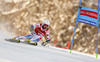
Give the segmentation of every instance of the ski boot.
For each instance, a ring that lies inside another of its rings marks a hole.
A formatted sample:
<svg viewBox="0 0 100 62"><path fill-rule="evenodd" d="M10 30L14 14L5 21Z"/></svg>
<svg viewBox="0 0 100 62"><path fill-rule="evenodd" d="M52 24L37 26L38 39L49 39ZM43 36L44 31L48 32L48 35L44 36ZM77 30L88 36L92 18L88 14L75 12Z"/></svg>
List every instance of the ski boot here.
<svg viewBox="0 0 100 62"><path fill-rule="evenodd" d="M26 42L27 43L31 45L37 46L35 45L37 45L36 41L35 43L29 43L32 41L29 39L27 39Z"/></svg>
<svg viewBox="0 0 100 62"><path fill-rule="evenodd" d="M39 45L35 42L35 43L32 44L35 46Z"/></svg>
<svg viewBox="0 0 100 62"><path fill-rule="evenodd" d="M19 42L20 44L20 42L19 38L17 41L16 38L12 38L12 40L16 40L18 44Z"/></svg>
<svg viewBox="0 0 100 62"><path fill-rule="evenodd" d="M32 40L28 39L27 38L26 43L30 43L31 41Z"/></svg>

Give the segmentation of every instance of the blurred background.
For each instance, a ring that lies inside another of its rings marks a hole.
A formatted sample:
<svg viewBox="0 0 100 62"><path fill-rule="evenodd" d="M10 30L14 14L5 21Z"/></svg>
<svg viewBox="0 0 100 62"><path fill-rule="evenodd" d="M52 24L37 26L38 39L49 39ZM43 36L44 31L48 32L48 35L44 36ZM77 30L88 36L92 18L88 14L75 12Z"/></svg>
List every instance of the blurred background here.
<svg viewBox="0 0 100 62"><path fill-rule="evenodd" d="M69 41L71 46L71 43L74 31L75 24L77 16L78 10L78 8L80 0L0 0L0 30L3 30L8 32L9 33L15 34L16 36L25 35L29 33L30 25L38 23L41 23L46 19L50 20L50 34L51 40L50 44L53 46L56 39L57 39L57 43L56 45L60 47L65 47L66 49ZM81 52L87 53L95 55L96 53L96 49L97 33L97 27L96 27L82 23L78 23L77 26L75 34L74 42L73 46L73 50L75 50ZM98 9L98 0L82 0L82 7L86 7L96 9ZM99 40L98 52L100 55L100 38ZM45 41L45 37L40 41ZM100 29L99 31L99 39L100 37ZM99 26L100 28L100 24L99 22Z"/></svg>

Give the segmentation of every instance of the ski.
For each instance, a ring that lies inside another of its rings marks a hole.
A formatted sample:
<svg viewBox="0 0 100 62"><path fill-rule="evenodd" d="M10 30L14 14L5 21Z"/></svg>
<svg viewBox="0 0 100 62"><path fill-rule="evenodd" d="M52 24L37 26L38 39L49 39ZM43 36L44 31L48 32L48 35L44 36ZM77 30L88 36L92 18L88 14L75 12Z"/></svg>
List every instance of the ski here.
<svg viewBox="0 0 100 62"><path fill-rule="evenodd" d="M18 43L23 43L31 45L35 45L34 46L36 45L34 43L26 42L25 40L22 42L23 41L17 42L17 40L7 39L5 39L6 41Z"/></svg>
<svg viewBox="0 0 100 62"><path fill-rule="evenodd" d="M4 40L11 42L15 42L18 43L17 40L7 39Z"/></svg>

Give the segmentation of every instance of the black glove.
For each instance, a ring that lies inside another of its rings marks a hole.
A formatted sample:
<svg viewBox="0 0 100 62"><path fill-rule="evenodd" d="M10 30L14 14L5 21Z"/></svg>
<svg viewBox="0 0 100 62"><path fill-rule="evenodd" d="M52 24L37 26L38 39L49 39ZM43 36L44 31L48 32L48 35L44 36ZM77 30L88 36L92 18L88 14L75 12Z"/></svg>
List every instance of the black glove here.
<svg viewBox="0 0 100 62"><path fill-rule="evenodd" d="M51 40L48 40L44 42L41 44L44 46Z"/></svg>
<svg viewBox="0 0 100 62"><path fill-rule="evenodd" d="M46 41L41 44L44 46L48 43Z"/></svg>

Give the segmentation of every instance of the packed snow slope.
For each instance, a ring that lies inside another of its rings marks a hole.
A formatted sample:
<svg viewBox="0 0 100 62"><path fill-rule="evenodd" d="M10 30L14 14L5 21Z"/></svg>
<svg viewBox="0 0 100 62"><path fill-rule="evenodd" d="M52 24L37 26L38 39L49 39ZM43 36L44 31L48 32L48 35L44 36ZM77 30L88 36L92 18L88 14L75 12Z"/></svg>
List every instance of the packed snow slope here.
<svg viewBox="0 0 100 62"><path fill-rule="evenodd" d="M3 39L8 38L14 37L13 36L13 34L10 34L1 30L0 31L1 32L0 35L1 33L0 38L0 62L100 62L100 58L96 59L95 56L85 54L73 51L72 50L72 54L69 54L69 50L65 50L49 46L43 46L41 45L35 46L22 43L16 43L8 42Z"/></svg>

